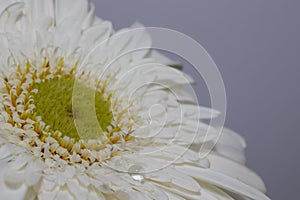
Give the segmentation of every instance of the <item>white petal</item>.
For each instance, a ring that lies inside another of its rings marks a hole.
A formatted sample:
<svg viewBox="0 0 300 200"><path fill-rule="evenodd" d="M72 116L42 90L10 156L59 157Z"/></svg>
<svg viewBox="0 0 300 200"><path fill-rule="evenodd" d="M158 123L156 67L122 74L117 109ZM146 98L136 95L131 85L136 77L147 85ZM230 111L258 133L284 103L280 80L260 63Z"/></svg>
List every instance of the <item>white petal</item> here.
<svg viewBox="0 0 300 200"><path fill-rule="evenodd" d="M154 50L152 52L151 50L150 57L153 58L156 62L161 63L165 65L171 66L176 68L180 68L182 67L181 63L174 61L165 56L159 52Z"/></svg>
<svg viewBox="0 0 300 200"><path fill-rule="evenodd" d="M190 166L179 166L175 168L201 181L205 181L209 183L213 184L222 188L233 192L234 193L249 197L253 199L266 200L270 200L269 198L260 191L238 180L225 175L208 169L203 169Z"/></svg>
<svg viewBox="0 0 300 200"><path fill-rule="evenodd" d="M79 182L75 179L69 179L67 183L67 185L69 189L70 192L73 193L77 200L78 199L87 199L88 193L88 188L84 186L79 184Z"/></svg>
<svg viewBox="0 0 300 200"><path fill-rule="evenodd" d="M20 16L24 7L25 4L22 2L16 2L7 6L0 14L0 33L6 32L7 31L12 32L16 32L16 23L18 16Z"/></svg>
<svg viewBox="0 0 300 200"><path fill-rule="evenodd" d="M38 199L43 199L52 200L57 199L57 195L60 189L60 187L55 187L57 188L52 189L54 190L48 191L43 188L40 189L42 190L40 190L38 195Z"/></svg>
<svg viewBox="0 0 300 200"><path fill-rule="evenodd" d="M215 170L222 173L232 177L233 178L237 179L251 186L256 188L265 193L266 189L264 184L260 177L246 167L235 162L220 156L212 153L208 155L208 158L211 164L209 169Z"/></svg>
<svg viewBox="0 0 300 200"><path fill-rule="evenodd" d="M176 188L180 190L184 190L189 191L193 193L197 193L200 192L201 188L199 184L192 178L178 171L169 169L163 170L164 171L162 172L166 174L164 179L160 179L162 178L158 176L155 176L155 172L152 176L151 173L148 178L155 181L156 182L167 186ZM167 180L166 177L169 177Z"/></svg>
<svg viewBox="0 0 300 200"><path fill-rule="evenodd" d="M43 164L41 162L37 161L32 161L27 164L24 174L24 178L27 185L28 184L30 186L35 185L40 179L42 175Z"/></svg>
<svg viewBox="0 0 300 200"><path fill-rule="evenodd" d="M48 178L47 176L43 178L43 188L47 191L52 191L56 185L56 182L53 180L49 180L49 176Z"/></svg>
<svg viewBox="0 0 300 200"><path fill-rule="evenodd" d="M4 159L10 156L13 151L13 147L10 145L5 144L1 146L0 147L0 160L3 159Z"/></svg>
<svg viewBox="0 0 300 200"><path fill-rule="evenodd" d="M246 143L244 139L244 138L233 131L227 128L223 127L222 127L222 134L219 139L218 143L224 144L230 146L237 148L242 149L246 148ZM221 127L215 127L220 130L221 128Z"/></svg>
<svg viewBox="0 0 300 200"><path fill-rule="evenodd" d="M214 148L215 151L219 154L230 159L239 163L245 165L246 162L246 158L244 149L238 149L234 147L222 144L218 144L218 142Z"/></svg>
<svg viewBox="0 0 300 200"><path fill-rule="evenodd" d="M13 189L7 186L4 181L5 180L4 177L5 169L8 167L7 162L2 160L1 162L0 160L0 189L1 199L7 199L20 200L24 199L25 196L27 191L27 187L23 184L18 188Z"/></svg>
<svg viewBox="0 0 300 200"><path fill-rule="evenodd" d="M17 156L16 160L14 161L13 162L11 167L16 170L18 170L22 168L31 160L30 156L21 154L22 155Z"/></svg>
<svg viewBox="0 0 300 200"><path fill-rule="evenodd" d="M99 44L108 38L109 35L110 37L111 31L111 23L109 22L105 22L101 24L96 26L91 27L84 31L82 36L84 41L84 45L90 48L94 46L92 45Z"/></svg>
<svg viewBox="0 0 300 200"><path fill-rule="evenodd" d="M201 186L202 186L201 195L201 199L217 200L234 200L229 194L215 186L207 184L207 183L200 182Z"/></svg>
<svg viewBox="0 0 300 200"><path fill-rule="evenodd" d="M88 12L88 2L84 0L65 0L61 1L59 0L55 2L57 2L56 9L56 18L58 26L64 19L71 18L75 20L83 21L85 18ZM69 30L65 29L66 32L69 32L67 31Z"/></svg>
<svg viewBox="0 0 300 200"><path fill-rule="evenodd" d="M222 128L222 132L214 148L215 151L224 156L242 164L245 164L246 160L245 153L244 149L246 148L246 143L244 139L241 136L227 128ZM221 128L219 127L215 127L219 130L221 130Z"/></svg>
<svg viewBox="0 0 300 200"><path fill-rule="evenodd" d="M65 188L61 188L58 192L56 197L54 198L57 199L66 200L70 200L74 199L74 198L70 192Z"/></svg>

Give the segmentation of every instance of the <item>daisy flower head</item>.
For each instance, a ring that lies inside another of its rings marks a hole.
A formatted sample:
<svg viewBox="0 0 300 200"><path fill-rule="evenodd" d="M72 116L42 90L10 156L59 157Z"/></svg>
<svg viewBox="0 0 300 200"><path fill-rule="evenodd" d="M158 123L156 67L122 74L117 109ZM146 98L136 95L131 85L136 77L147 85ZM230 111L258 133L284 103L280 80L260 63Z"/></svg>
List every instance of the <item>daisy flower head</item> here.
<svg viewBox="0 0 300 200"><path fill-rule="evenodd" d="M269 199L264 195L265 187L261 179L246 167L244 153L245 143L242 138L232 131L218 126L206 125L203 120L219 116L217 111L199 106L190 85L193 81L188 75L178 69L179 65L154 50L149 32L138 24L126 29L114 31L110 23L94 16L94 6L85 0L18 0L5 0L0 2L0 113L1 130L0 135L0 183L1 197L8 199L178 199ZM213 150L204 157L199 156L199 149Z"/></svg>

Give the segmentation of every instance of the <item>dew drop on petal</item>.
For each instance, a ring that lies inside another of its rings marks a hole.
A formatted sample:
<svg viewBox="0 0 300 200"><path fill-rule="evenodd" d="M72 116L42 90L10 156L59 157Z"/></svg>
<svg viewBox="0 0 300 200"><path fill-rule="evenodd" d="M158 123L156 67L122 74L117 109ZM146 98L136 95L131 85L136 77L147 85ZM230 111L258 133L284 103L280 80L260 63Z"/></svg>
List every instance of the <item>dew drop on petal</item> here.
<svg viewBox="0 0 300 200"><path fill-rule="evenodd" d="M136 165L132 165L128 170L128 171L130 175L133 179L133 180L141 182L142 180L143 182L144 176L144 168L142 166Z"/></svg>

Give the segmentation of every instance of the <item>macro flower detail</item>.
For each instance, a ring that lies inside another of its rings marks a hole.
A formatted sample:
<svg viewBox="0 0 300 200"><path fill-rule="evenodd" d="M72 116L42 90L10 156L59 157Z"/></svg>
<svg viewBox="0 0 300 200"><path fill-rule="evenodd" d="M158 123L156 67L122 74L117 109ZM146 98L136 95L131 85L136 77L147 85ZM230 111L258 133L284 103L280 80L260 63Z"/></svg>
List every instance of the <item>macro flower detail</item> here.
<svg viewBox="0 0 300 200"><path fill-rule="evenodd" d="M9 199L183 199L269 199L265 194L265 186L260 178L246 167L244 154L245 142L240 136L226 128L208 126L203 120L217 117L219 113L215 110L199 106L193 95L185 88L194 81L188 75L178 69L178 64L152 49L142 49L151 44L151 37L139 24L116 32L112 28L110 23L94 16L94 6L85 0L20 0L6 0L0 2L0 114L0 182L1 198ZM198 152L203 145L218 140L218 144L208 156L200 159ZM221 130L222 136L217 138Z"/></svg>

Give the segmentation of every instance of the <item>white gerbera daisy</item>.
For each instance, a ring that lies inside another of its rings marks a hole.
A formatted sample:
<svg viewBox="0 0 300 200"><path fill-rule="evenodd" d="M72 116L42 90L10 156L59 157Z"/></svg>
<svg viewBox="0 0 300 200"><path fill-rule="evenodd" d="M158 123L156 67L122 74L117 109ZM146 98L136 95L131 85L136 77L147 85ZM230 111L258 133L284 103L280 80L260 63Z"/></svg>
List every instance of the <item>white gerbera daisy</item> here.
<svg viewBox="0 0 300 200"><path fill-rule="evenodd" d="M170 199L269 199L264 195L265 187L260 178L246 167L243 153L245 146L243 139L233 132L225 129L215 149L204 159L199 158L197 151L204 143L214 141L221 128L211 127L201 122L202 119L217 116L217 112L197 105L192 95L184 91L185 85L193 81L179 70L166 66L174 63L150 49L123 55L128 48L132 49L152 43L149 36L145 31L138 31L139 34L124 33L130 29L114 33L109 22L101 20L93 15L94 7L85 0L18 0L2 0L0 4L0 54L1 58L0 93L1 130L0 135L0 184L1 198L8 199ZM208 138L204 139L209 129Z"/></svg>

